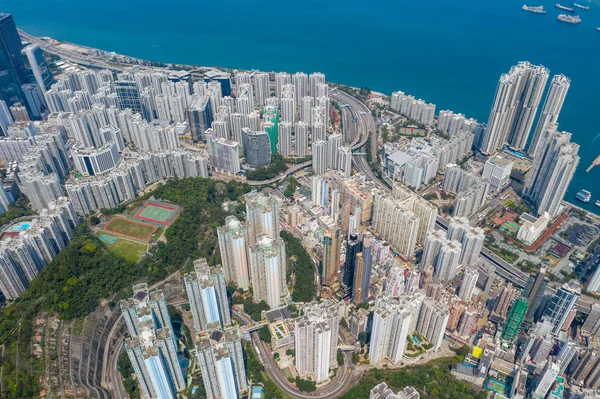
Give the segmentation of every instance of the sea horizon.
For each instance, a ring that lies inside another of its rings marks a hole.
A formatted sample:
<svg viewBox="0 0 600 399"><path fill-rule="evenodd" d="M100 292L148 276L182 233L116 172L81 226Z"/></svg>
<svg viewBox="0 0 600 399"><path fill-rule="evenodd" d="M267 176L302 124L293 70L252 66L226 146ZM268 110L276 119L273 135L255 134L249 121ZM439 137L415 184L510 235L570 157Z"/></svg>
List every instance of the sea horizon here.
<svg viewBox="0 0 600 399"><path fill-rule="evenodd" d="M174 64L187 64L249 70L323 72L328 81L358 87L366 87L387 95L399 90L436 104L436 113L447 108L486 123L499 77L520 61L545 65L552 76L563 73L571 79L571 85L559 121L559 129L573 133L572 141L580 145L580 164L564 200L600 215L600 208L593 205L600 196L600 167L584 172L600 152L600 113L598 109L600 86L600 33L594 30L600 23L600 4L590 3L591 11L576 11L583 21L577 26L555 21L560 11L548 0L527 5L544 5L547 15L539 15L521 10L523 3L515 0L485 2L468 0L458 3L446 0L392 2L385 0L372 4L351 0L332 0L324 4L313 0L290 4L270 0L230 1L218 4L185 0L133 0L123 4L114 0L91 4L70 0L47 2L41 7L38 0L21 0L6 6L3 12L12 13L19 28L33 35L43 36L143 59ZM573 199L580 189L591 190L593 199L586 204Z"/></svg>

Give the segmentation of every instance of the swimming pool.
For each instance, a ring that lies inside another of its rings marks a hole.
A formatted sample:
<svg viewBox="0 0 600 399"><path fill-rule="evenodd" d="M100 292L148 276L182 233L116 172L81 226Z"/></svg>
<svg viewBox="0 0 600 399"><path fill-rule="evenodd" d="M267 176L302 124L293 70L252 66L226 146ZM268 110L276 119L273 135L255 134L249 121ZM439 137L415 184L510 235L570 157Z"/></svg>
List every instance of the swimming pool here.
<svg viewBox="0 0 600 399"><path fill-rule="evenodd" d="M420 345L421 343L421 342L417 337L413 335L412 337L412 341L417 345Z"/></svg>
<svg viewBox="0 0 600 399"><path fill-rule="evenodd" d="M29 230L31 226L32 225L28 222L23 222L19 224L12 227L12 230L21 232L19 231Z"/></svg>
<svg viewBox="0 0 600 399"><path fill-rule="evenodd" d="M258 386L253 386L252 389L252 394L251 398L254 399L261 399L263 396L263 391L262 387Z"/></svg>

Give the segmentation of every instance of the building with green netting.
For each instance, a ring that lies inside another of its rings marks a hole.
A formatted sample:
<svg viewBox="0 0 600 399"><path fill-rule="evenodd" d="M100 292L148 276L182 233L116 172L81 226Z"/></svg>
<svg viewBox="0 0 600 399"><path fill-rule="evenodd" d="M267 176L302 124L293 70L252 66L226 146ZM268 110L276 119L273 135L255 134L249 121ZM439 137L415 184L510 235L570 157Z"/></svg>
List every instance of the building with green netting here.
<svg viewBox="0 0 600 399"><path fill-rule="evenodd" d="M263 112L263 126L268 135L270 140L271 150L271 154L277 154L278 135L279 115L278 108L273 106L265 106Z"/></svg>
<svg viewBox="0 0 600 399"><path fill-rule="evenodd" d="M527 312L528 307L528 303L524 300L519 298L514 302L512 306L505 324L504 324L502 332L502 340L512 341L515 339Z"/></svg>

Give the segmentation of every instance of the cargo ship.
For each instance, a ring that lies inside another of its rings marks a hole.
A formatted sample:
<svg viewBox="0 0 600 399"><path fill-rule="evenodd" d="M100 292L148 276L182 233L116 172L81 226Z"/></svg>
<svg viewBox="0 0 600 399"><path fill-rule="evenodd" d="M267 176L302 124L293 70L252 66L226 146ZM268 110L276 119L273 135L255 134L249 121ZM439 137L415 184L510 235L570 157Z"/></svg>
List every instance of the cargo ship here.
<svg viewBox="0 0 600 399"><path fill-rule="evenodd" d="M589 9L590 11L590 7L588 6L581 5L573 2L572 5L577 8L588 11Z"/></svg>
<svg viewBox="0 0 600 399"><path fill-rule="evenodd" d="M567 7L557 3L554 7L568 12L574 12L574 9L572 8Z"/></svg>
<svg viewBox="0 0 600 399"><path fill-rule="evenodd" d="M586 203L590 202L592 196L590 192L586 190L580 190L577 194L575 198L578 200L583 202Z"/></svg>
<svg viewBox="0 0 600 399"><path fill-rule="evenodd" d="M562 14L560 14L557 18L558 21L561 21L566 23L573 24L575 25L580 23L581 22L581 18L578 16L573 16Z"/></svg>
<svg viewBox="0 0 600 399"><path fill-rule="evenodd" d="M531 6L523 5L522 9L525 11L528 11L533 13L542 14L546 14L546 12L543 7L544 6Z"/></svg>

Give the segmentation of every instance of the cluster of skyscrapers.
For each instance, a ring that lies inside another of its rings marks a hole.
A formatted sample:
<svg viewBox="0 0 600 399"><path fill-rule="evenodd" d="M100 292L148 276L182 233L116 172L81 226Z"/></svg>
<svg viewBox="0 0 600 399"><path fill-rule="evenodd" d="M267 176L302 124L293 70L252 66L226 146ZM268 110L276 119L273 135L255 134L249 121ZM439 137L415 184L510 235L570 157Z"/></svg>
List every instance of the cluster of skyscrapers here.
<svg viewBox="0 0 600 399"><path fill-rule="evenodd" d="M49 203L47 207L41 211L39 216L31 221L20 225L18 235L0 241L0 290L6 299L11 300L15 299L26 290L30 283L44 266L51 262L58 253L68 245L74 235L74 230L80 222L74 208L67 198L62 197Z"/></svg>
<svg viewBox="0 0 600 399"><path fill-rule="evenodd" d="M252 285L254 301L264 300L272 308L276 308L284 304L284 300L287 296L285 242L279 237L280 227L279 217L281 201L274 193L258 192L254 191L245 195L247 222L242 222L232 215L226 219L226 224L218 229L219 247L227 281L233 281L238 288L247 289Z"/></svg>
<svg viewBox="0 0 600 399"><path fill-rule="evenodd" d="M437 216L437 208L430 203L403 186L396 184L393 189L392 194L377 193L374 200L372 226L373 230L391 245L403 259L407 260L412 258L416 250L416 244L423 245L428 232L432 230Z"/></svg>
<svg viewBox="0 0 600 399"><path fill-rule="evenodd" d="M420 270L425 271L429 267L433 267L435 277L441 281L445 282L453 279L457 274L460 265L467 266L474 265L478 260L485 238L485 234L482 228L472 227L467 218L452 218L447 231L439 230L432 231L428 234L424 244L420 266Z"/></svg>
<svg viewBox="0 0 600 399"><path fill-rule="evenodd" d="M134 198L150 184L160 180L172 178L197 177L208 177L207 165L204 157L195 153L181 150L170 150L161 152L140 154L129 158L120 162L117 168L100 175L96 175L85 178L73 176L65 184L65 189L77 212L83 216L103 209L111 209L122 203Z"/></svg>
<svg viewBox="0 0 600 399"><path fill-rule="evenodd" d="M21 191L30 199L31 205L34 209L39 210L46 208L49 203L64 195L60 183L67 177L72 164L67 152L66 143L67 138L63 127L45 123L20 122L10 126L8 130L9 136L0 141L0 155L5 163L9 165L14 162L18 163L17 177Z"/></svg>
<svg viewBox="0 0 600 399"><path fill-rule="evenodd" d="M69 70L54 81L39 47L34 45L23 49L24 64L14 60L11 68L18 71L23 66L41 89L42 113L38 115L29 107L22 107L16 88L14 97L4 98L0 110L4 138L0 142L0 156L5 165L18 163L17 175L20 189L29 199L33 208L40 210L66 193L61 184L66 181L65 188L78 213L85 215L103 208L111 208L134 197L149 184L159 180L174 177L208 177L206 157L202 152L193 152L180 147L179 136L187 131L186 111L195 98L190 92L189 74L135 71L117 75L107 70ZM12 55L21 42L11 17L3 14L3 38L10 38L10 48L2 50ZM140 88L143 93L156 92L156 96L167 96L170 101L141 103ZM207 83L201 81L194 85L195 90L204 92ZM138 151L123 155L125 144ZM69 178L70 171L74 166L78 173ZM11 70L13 80L22 75ZM46 122L32 122L29 120L45 118ZM220 84L217 80L207 84L213 87Z"/></svg>
<svg viewBox="0 0 600 399"><path fill-rule="evenodd" d="M393 92L391 98L391 108L400 113L408 116L412 120L427 125L432 125L434 121L435 111L435 104L427 103L421 99L416 100L414 96L410 95L406 95L401 91Z"/></svg>
<svg viewBox="0 0 600 399"><path fill-rule="evenodd" d="M401 361L405 353L407 337L415 331L431 343L433 350L439 349L444 335L449 314L447 307L430 297L426 297L421 293L417 291L410 294L401 294L397 296L381 295L376 298L369 348L369 357L372 364L380 364L384 359L395 365Z"/></svg>
<svg viewBox="0 0 600 399"><path fill-rule="evenodd" d="M178 356L179 343L172 325L165 297L162 291L149 291L148 286L144 283L133 286L133 296L129 299L119 302L130 337L125 340L125 348L137 377L141 392L148 398L173 399L177 398L177 393L185 389L185 380Z"/></svg>
<svg viewBox="0 0 600 399"><path fill-rule="evenodd" d="M40 119L46 108L42 93L52 81L53 77L48 68L40 48L36 46L29 46L24 49L14 21L11 14L0 14L0 60L0 69L3 73L0 79L0 101L4 104L0 106L0 112L10 106L14 112L13 116L16 121L26 119Z"/></svg>
<svg viewBox="0 0 600 399"><path fill-rule="evenodd" d="M16 122L7 127L8 136L0 140L0 156L5 163L17 162L19 166L18 175L21 189L29 198L34 209L44 209L48 203L65 194L60 183L68 178L70 169L74 166L79 173L70 177L65 184L66 193L73 202L78 213L85 215L103 208L109 209L133 198L148 185L156 181L173 177L208 177L207 161L201 152L190 151L180 147L177 127L163 121L148 122L130 109L122 109L100 102L92 102L90 91L100 90L99 86L108 90L114 82L111 73L104 71L83 71L70 73L68 77L54 84L53 88L72 100L82 98L76 110L49 114L47 122ZM124 157L122 153L125 142L139 150ZM75 141L68 153L67 142L68 138ZM69 86L60 91L57 85Z"/></svg>
<svg viewBox="0 0 600 399"><path fill-rule="evenodd" d="M579 146L571 142L571 133L559 132L557 123L570 83L570 79L561 74L553 77L532 138L530 136L541 100L544 94L549 76L549 69L526 62L520 62L507 73L501 76L488 122L478 141L474 144L483 154L492 154L507 144L513 149L520 151L527 149L527 153L534 159L532 168L528 174L522 196L533 205L538 216L542 216L546 211L552 218L556 216L565 193L579 163L580 159L578 155Z"/></svg>
<svg viewBox="0 0 600 399"><path fill-rule="evenodd" d="M183 276L184 283L188 297L194 325L196 357L201 371L204 387L208 398L221 398L234 399L239 397L240 393L247 390L248 384L244 364L244 357L241 341L241 333L238 326L232 324L230 305L227 297L225 273L220 265L210 267L205 259L199 259L194 262L194 271Z"/></svg>
<svg viewBox="0 0 600 399"><path fill-rule="evenodd" d="M452 215L456 217L470 217L485 205L490 188L489 180L474 173L462 169L459 165L448 165L442 184L443 190L456 194Z"/></svg>
<svg viewBox="0 0 600 399"><path fill-rule="evenodd" d="M462 161L466 156L470 154L474 138L473 133L461 130L448 139L442 138L413 138L408 147L400 148L394 143L387 143L384 147L385 154L391 154L386 157L386 171L393 180L401 181L415 190L419 190L423 184L430 184L438 173L444 173L449 165Z"/></svg>
<svg viewBox="0 0 600 399"><path fill-rule="evenodd" d="M494 157L486 163L481 179L474 179L471 173L449 165L456 162L473 147L488 155L493 154L507 145L514 150L521 151L527 150L528 155L533 158L533 166L528 174L522 196L534 206L537 217L547 213L552 218L556 216L565 193L579 163L579 146L571 142L571 134L558 131L557 121L571 81L563 75L554 75L534 130L534 124L549 76L548 68L521 62L500 78L493 105L487 125L479 124L474 120L450 111L440 111L437 121L437 131L443 135L448 135L451 141L457 137L471 137L466 151L459 151L457 156L449 156L421 144L422 139L415 139L409 148L393 152L393 147L385 148L388 154L386 168L390 176L418 190L422 184L427 184L440 172L445 172L444 189L457 194L453 216L469 216L475 213L485 202L489 187L498 190L502 189L511 177L512 162L501 157ZM409 117L415 101L401 92L394 92L391 98L391 108ZM466 184L458 183L465 178ZM530 139L532 129L534 133Z"/></svg>
<svg viewBox="0 0 600 399"><path fill-rule="evenodd" d="M193 343L188 342L187 346L195 345L195 356L201 371L204 388L208 398L237 399L240 394L248 389L248 384L244 364L244 355L241 341L242 337L239 327L232 324L231 313L225 285L225 275L220 265L210 267L205 259L194 260L194 271L184 275L183 279L189 302L194 326ZM182 350L173 329L168 311L166 299L162 291L148 291L147 284L139 284L134 287L134 294L132 298L122 301L120 305L130 336L125 343L126 350L135 371L140 388L146 398L173 399L186 387L184 374L181 367L179 354Z"/></svg>
<svg viewBox="0 0 600 399"><path fill-rule="evenodd" d="M319 260L319 279L328 288L338 283L344 297L358 304L368 299L372 275L385 277L376 295L369 349L370 362L398 364L405 355L407 340L415 331L437 351L447 330L462 340L475 331L481 310L473 301L486 269L478 264L485 237L483 229L472 227L467 219L484 206L490 189L503 190L510 178L513 163L499 155L487 160L481 176L457 166L474 148L490 156L507 144L514 150L525 151L534 160L524 185L523 197L532 204L539 219L528 221L527 230L543 230L549 220L558 214L564 195L579 163L579 146L571 142L571 133L559 132L557 121L571 81L563 75L554 76L534 129L535 120L549 77L549 70L523 61L500 78L487 126L450 111L440 111L435 128L444 138L413 138L408 146L385 145L387 173L416 191L444 172L443 189L457 196L447 232L434 229L438 209L403 185L396 184L388 195L358 176L351 178L352 150L346 137L331 131L329 87L323 74L240 72L233 75L212 69L195 82L189 72L135 69L117 74L107 70L68 70L55 81L38 45L23 47L11 15L0 15L0 101L0 157L5 164L16 163L19 186L39 214L18 236L0 242L0 289L7 299L18 298L38 272L70 241L78 221L76 214L86 215L131 200L150 183L169 178L208 177L207 159L214 170L236 173L242 169L269 166L273 154L302 158L312 155L314 174L310 202L289 207L289 225L307 233ZM230 215L217 233L223 266L209 266L204 258L194 261L194 270L183 277L193 319L196 355L207 397L234 399L248 389L240 329L233 325L225 285L228 281L245 290L252 288L253 298L277 309L288 302L285 244L280 237L280 196L274 192L246 193L246 222ZM503 342L514 342L525 321L536 325L524 342L518 363L530 365L537 376L533 397L545 397L560 374L565 373L579 349L572 340L557 340L570 327L581 290L575 283L561 285L552 296L545 295L547 283L543 270L530 278L521 294L509 284L501 289L493 311L503 320L501 335ZM179 349L163 293L141 284L134 287L134 296L120 304L130 336L124 344L145 398L173 398L185 388L185 377L177 359ZM296 369L300 377L326 383L336 362L339 323L343 314L340 304L329 301L306 303L303 315L294 321ZM394 91L390 108L429 128L435 125L435 105ZM574 384L600 388L598 351L585 352L571 375ZM371 398L419 398L410 387L395 395L383 382L372 390ZM581 331L589 337L600 336L600 308L594 306ZM421 265L407 269L388 259L389 247L405 261L410 261L422 247ZM206 150L193 151L181 146L181 137L206 144ZM12 197L0 188L0 212L8 207ZM357 312L353 333L366 328L367 320ZM456 297L446 295L448 287L462 273ZM311 216L299 224L300 205L306 205ZM487 292L495 279L492 271L483 285ZM364 232L370 221L372 232Z"/></svg>
<svg viewBox="0 0 600 399"><path fill-rule="evenodd" d="M315 153L314 143L326 140L329 123L329 88L325 81L325 76L320 73L306 74L301 72L291 75L284 72L273 74L275 92L271 93L271 77L269 73L256 72L251 74L246 72L239 72L234 75L235 85L235 98L221 92L217 86L211 86L211 81L205 90L198 89L200 97L194 103L193 111L188 111L193 140L206 139L211 162L217 169L235 173L241 170L242 164L239 158L243 156L246 165L253 169L270 165L272 154L280 154L284 157L296 157L303 158L311 154L310 141L314 144L311 153ZM337 167L337 149L339 145L335 149L333 164L326 160L325 167Z"/></svg>

